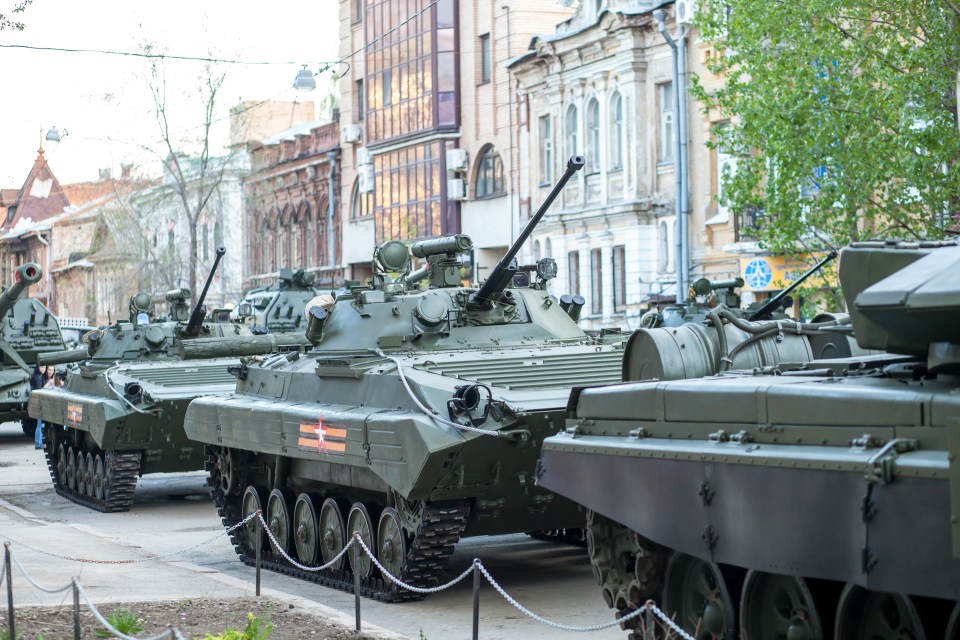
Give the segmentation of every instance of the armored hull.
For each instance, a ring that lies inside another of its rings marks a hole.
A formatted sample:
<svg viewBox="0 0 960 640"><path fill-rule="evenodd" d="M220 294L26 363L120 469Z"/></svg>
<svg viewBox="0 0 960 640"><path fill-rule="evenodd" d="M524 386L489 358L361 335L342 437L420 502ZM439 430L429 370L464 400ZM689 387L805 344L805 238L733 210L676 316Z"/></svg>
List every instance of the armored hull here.
<svg viewBox="0 0 960 640"><path fill-rule="evenodd" d="M545 440L538 484L589 507L588 544L604 600L622 616L652 597L696 638L960 638L960 543L956 430L960 425L955 284L948 282L960 264L960 249L874 245L848 249L842 257L840 274L860 346L880 353L723 373L703 379L641 382L578 390L572 394L566 431Z"/></svg>

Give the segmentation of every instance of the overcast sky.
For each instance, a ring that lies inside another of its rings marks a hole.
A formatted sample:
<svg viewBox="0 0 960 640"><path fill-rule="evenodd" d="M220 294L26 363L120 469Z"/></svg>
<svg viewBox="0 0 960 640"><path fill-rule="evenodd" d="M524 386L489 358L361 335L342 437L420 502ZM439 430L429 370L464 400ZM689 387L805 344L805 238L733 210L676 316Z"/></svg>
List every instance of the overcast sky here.
<svg viewBox="0 0 960 640"><path fill-rule="evenodd" d="M48 162L61 183L97 180L100 168L110 168L117 176L122 162L133 162L142 168L149 162L140 147L154 145L160 140L147 81L148 62L141 58L93 53L31 50L1 45L24 45L35 47L140 52L145 41L172 55L237 59L247 62L285 62L290 64L264 65L240 64L225 65L227 76L217 110L225 119L231 107L241 100L320 100L323 92L299 93L290 88L301 63L316 71L323 62L337 59L338 11L336 0L253 2L249 0L167 0L163 2L135 0L35 0L24 13L12 16L26 24L24 31L0 30L0 66L4 97L0 109L0 188L20 188L35 158L43 132L53 125L69 132L59 144L43 143ZM204 63L167 60L169 108L175 130L188 131L202 123L203 111L188 95L194 91ZM8 14L15 0L0 0L0 13ZM321 90L329 86L329 74L317 79ZM226 136L226 118L218 134Z"/></svg>

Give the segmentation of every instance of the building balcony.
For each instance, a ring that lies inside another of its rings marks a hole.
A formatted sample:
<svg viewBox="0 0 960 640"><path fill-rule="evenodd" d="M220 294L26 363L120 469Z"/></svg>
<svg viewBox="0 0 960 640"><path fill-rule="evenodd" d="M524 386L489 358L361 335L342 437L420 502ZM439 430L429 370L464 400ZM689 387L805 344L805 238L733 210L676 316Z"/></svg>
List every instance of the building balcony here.
<svg viewBox="0 0 960 640"><path fill-rule="evenodd" d="M735 225L736 241L741 242L758 241L763 227L765 216L763 211L755 209L749 209L740 213L735 216Z"/></svg>

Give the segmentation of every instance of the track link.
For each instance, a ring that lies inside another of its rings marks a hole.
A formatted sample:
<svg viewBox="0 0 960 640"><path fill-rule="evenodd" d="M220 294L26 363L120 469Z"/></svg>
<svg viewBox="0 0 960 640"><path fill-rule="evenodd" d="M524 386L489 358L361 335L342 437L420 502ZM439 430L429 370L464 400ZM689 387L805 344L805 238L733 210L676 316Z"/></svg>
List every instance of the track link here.
<svg viewBox="0 0 960 640"><path fill-rule="evenodd" d="M104 490L105 499L101 500L81 493L62 484L57 473L57 451L60 444L66 442L63 436L56 437L53 433L61 428L57 425L44 424L44 454L56 493L75 503L97 511L108 513L128 511L132 505L141 463L141 451L131 451L102 450L103 455L105 476L108 483ZM83 446L80 450L86 453L87 449Z"/></svg>
<svg viewBox="0 0 960 640"><path fill-rule="evenodd" d="M407 552L406 561L399 577L405 583L421 588L436 586L465 527L469 509L465 502L458 502L425 505L421 521ZM349 570L309 572L290 565L286 559L273 551L265 537L261 552L261 567L286 575L352 593L355 586L353 573ZM229 529L242 520L242 495L225 496L220 487L216 459L218 447L208 446L205 466L214 502L225 528ZM383 602L399 602L421 599L423 595L401 588L384 578L371 577L360 580L360 595ZM241 561L250 566L256 563L255 553L243 541L242 527L230 533L231 541Z"/></svg>

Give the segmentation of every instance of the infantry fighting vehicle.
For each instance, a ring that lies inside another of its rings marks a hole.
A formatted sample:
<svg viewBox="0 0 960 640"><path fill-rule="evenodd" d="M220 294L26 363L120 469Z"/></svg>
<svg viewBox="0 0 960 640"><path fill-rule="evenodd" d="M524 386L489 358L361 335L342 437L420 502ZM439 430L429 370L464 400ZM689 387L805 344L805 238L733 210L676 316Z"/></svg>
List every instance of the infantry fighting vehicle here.
<svg viewBox="0 0 960 640"><path fill-rule="evenodd" d="M577 506L532 485L540 441L560 428L571 385L584 380L599 382L618 380L623 347L590 339L545 287L556 274L556 262L546 258L537 263L533 284L519 285L526 275L516 264L516 253L570 176L584 164L576 157L541 207L480 289L462 286L460 256L473 247L468 236L457 235L407 244L389 240L376 250L372 283L308 309L308 336L316 346L305 354L277 355L239 369L236 394L193 400L184 419L188 438L207 444L211 491L226 528L262 508L278 547L264 546L264 566L349 591L359 576L363 595L393 601L417 596L381 579L365 554L355 567L341 558L333 568L319 573L299 571L281 556L280 548L307 566L331 562L356 530L391 574L417 586L434 585L460 537L583 526ZM240 557L248 563L254 561L255 521L231 533ZM430 268L411 273L410 254L427 260ZM428 279L425 291L414 281Z"/></svg>
<svg viewBox="0 0 960 640"><path fill-rule="evenodd" d="M786 348L796 327L779 323L780 342L758 337L745 348L698 341L697 335L639 340L625 357L625 379L661 378L654 381L573 390L565 431L545 440L537 483L588 507L588 548L604 600L623 617L652 597L695 638L850 638L956 640L960 637L960 422L960 308L960 246L938 243L874 243L856 244L842 253L839 274L859 345L874 352L800 363L784 352L779 364L748 358L746 352ZM682 381L684 371L698 375L704 361L721 362L722 374Z"/></svg>
<svg viewBox="0 0 960 640"><path fill-rule="evenodd" d="M315 274L300 270L281 269L277 282L267 287L262 287L250 290L233 311L231 315L248 326L254 334L297 332L303 333L307 327L304 311L308 302L322 291L314 286Z"/></svg>
<svg viewBox="0 0 960 640"><path fill-rule="evenodd" d="M165 294L172 307L171 320L152 322L152 299L145 293L131 298L129 319L85 335L86 346L41 359L48 364L74 363L68 371L63 388L37 390L30 394L29 415L44 422L44 452L57 493L81 505L105 512L124 511L131 507L138 475L160 472L181 472L203 469L203 448L186 439L181 422L189 401L199 395L230 392L235 381L226 369L242 355L271 352L288 343L299 349L301 336L252 336L247 328L233 323L205 323L203 304L213 273L225 251L221 246L210 274L192 314L187 302L191 292L178 288Z"/></svg>
<svg viewBox="0 0 960 640"><path fill-rule="evenodd" d="M0 351L2 358L0 365L0 422L21 421L24 434L33 437L36 423L27 416L27 400L30 389L30 378L37 361L38 354L64 350L65 347L56 317L41 303L33 298L20 298L29 286L38 282L42 276L42 268L34 263L27 263L18 268L15 274L15 282L0 293L0 318L4 319L0 333Z"/></svg>

